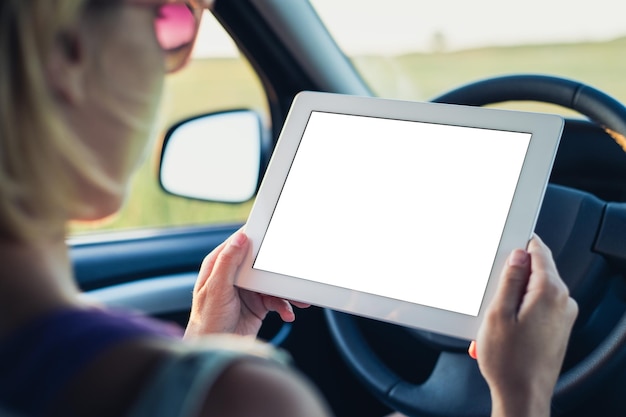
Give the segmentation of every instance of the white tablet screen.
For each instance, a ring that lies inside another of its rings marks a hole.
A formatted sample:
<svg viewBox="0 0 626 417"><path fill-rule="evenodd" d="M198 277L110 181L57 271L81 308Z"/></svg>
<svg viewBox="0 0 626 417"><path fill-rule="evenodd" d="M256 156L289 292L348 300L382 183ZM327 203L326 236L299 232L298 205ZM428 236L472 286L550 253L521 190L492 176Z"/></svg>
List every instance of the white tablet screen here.
<svg viewBox="0 0 626 417"><path fill-rule="evenodd" d="M490 273L531 137L529 133L514 132L320 112L313 111L310 117L291 168L254 263L253 268L474 316L478 315Z"/></svg>

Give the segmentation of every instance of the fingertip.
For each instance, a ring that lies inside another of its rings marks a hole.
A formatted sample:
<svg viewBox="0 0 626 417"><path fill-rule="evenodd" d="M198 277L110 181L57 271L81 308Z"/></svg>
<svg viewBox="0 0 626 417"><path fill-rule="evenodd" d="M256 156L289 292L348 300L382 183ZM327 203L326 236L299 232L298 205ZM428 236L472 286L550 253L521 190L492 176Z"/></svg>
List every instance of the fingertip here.
<svg viewBox="0 0 626 417"><path fill-rule="evenodd" d="M283 322L287 323L291 323L295 321L295 314L292 312L282 310L278 312L280 317Z"/></svg>
<svg viewBox="0 0 626 417"><path fill-rule="evenodd" d="M515 249L510 255L508 259L508 264L511 266L522 267L527 265L529 260L529 253L521 249Z"/></svg>
<svg viewBox="0 0 626 417"><path fill-rule="evenodd" d="M471 358L475 360L477 360L478 354L477 356L477 352L476 341L472 340L470 344L468 349L468 353Z"/></svg>
<svg viewBox="0 0 626 417"><path fill-rule="evenodd" d="M530 241L528 247L529 253L533 248L538 250L545 249L549 249L545 242L536 234L533 234L533 238Z"/></svg>
<svg viewBox="0 0 626 417"><path fill-rule="evenodd" d="M248 239L246 235L242 232L240 231L233 235L230 240L230 244L232 247L239 248L243 248L247 243Z"/></svg>
<svg viewBox="0 0 626 417"><path fill-rule="evenodd" d="M277 313L284 322L293 322L295 319L295 314L292 306L289 301L284 299L272 296L266 295L262 295L264 305L267 311L273 311Z"/></svg>
<svg viewBox="0 0 626 417"><path fill-rule="evenodd" d="M533 233L532 237L531 242L534 241L535 243L542 244L544 243L540 236L538 234L534 233Z"/></svg>
<svg viewBox="0 0 626 417"><path fill-rule="evenodd" d="M284 308L281 312L281 317L283 321L287 322L291 322L295 321L295 313L292 306L288 301L284 300Z"/></svg>
<svg viewBox="0 0 626 417"><path fill-rule="evenodd" d="M282 322L291 323L295 321L295 314L293 313L289 313L282 315L281 318L284 321Z"/></svg>

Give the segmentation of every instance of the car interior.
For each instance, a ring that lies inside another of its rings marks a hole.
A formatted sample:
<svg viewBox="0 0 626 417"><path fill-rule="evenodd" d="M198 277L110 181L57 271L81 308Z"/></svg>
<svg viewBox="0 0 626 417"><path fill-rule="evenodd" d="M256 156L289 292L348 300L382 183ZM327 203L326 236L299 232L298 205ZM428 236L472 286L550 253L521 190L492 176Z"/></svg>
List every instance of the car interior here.
<svg viewBox="0 0 626 417"><path fill-rule="evenodd" d="M294 96L302 91L318 91L354 95L387 97L464 105L520 108L564 114L567 120L535 231L553 251L560 272L580 309L553 398L552 415L569 417L626 415L626 402L621 389L626 383L626 127L626 93L611 85L625 85L626 67L612 51L626 51L626 37L604 40L574 41L550 40L532 47L538 52L531 63L523 46L478 46L455 49L444 29L431 30L426 52L350 52L339 35L342 26L368 26L370 32L393 31L393 26L377 26L375 19L384 20L419 11L428 19L450 19L446 16L434 16L436 7L427 1L355 2L312 0L217 0L203 19L212 22L208 43L225 38L230 49L219 57L198 54L188 68L167 81L165 100L168 112L162 123L162 134L143 174L151 189L142 193L134 191L121 216L131 211L146 224L111 226L100 228L77 228L68 239L77 279L85 297L116 307L136 309L164 320L186 325L191 303L191 292L202 258L243 225ZM297 368L319 388L337 417L375 417L398 411L410 416L477 417L490 415L490 393L475 361L466 354L469 342L314 306L297 310L295 323L283 323L276 314L268 316L258 336L289 352ZM539 65L569 59L565 49L580 46L570 54L578 60L564 63L574 69L594 63L613 74L560 73ZM446 87L434 82L407 85L407 74L419 81L424 73L451 75ZM181 220L151 220L153 206L170 212L175 206ZM477 74L473 65L488 56L499 65L490 74ZM194 154L214 158L210 168L194 172ZM476 14L495 13L479 2L471 11ZM563 18L552 17L553 27L572 26ZM350 7L348 20L333 20L343 9ZM166 200L153 200L153 194L168 195ZM250 88L250 98L238 100ZM600 45L611 58L600 55ZM524 64L515 65L521 55Z"/></svg>

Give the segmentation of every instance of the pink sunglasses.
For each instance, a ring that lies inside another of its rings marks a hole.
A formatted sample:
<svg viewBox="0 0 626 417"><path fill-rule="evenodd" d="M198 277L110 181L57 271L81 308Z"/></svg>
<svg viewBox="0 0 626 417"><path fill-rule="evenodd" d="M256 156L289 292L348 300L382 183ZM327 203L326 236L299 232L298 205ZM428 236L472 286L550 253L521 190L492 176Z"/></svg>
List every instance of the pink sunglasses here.
<svg viewBox="0 0 626 417"><path fill-rule="evenodd" d="M156 7L157 11L154 22L154 27L156 38L165 55L165 68L168 73L174 72L182 67L187 63L196 40L203 9L210 5L205 1L147 0L129 0L130 4Z"/></svg>

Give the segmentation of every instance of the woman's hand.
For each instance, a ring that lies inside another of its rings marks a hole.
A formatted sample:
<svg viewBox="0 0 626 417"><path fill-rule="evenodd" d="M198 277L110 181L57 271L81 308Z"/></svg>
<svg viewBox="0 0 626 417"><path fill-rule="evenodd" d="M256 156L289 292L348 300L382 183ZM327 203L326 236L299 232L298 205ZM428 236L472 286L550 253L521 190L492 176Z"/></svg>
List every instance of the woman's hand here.
<svg viewBox="0 0 626 417"><path fill-rule="evenodd" d="M285 322L293 322L295 317L291 303L301 308L309 305L298 303L241 289L234 286L235 276L249 249L248 237L240 230L218 247L204 259L199 274L193 293L193 299L190 320L185 332L186 338L214 333L231 333L256 336L267 313L275 310Z"/></svg>
<svg viewBox="0 0 626 417"><path fill-rule="evenodd" d="M516 250L509 257L496 295L488 310L485 320L479 332L477 342L470 347L470 351L476 349L479 368L489 384L492 398L492 416L520 416L547 417L550 413L550 401L562 364L571 330L578 312L577 304L569 295L569 291L557 272L550 250L536 235L529 244L528 251Z"/></svg>

